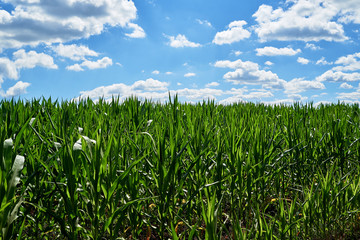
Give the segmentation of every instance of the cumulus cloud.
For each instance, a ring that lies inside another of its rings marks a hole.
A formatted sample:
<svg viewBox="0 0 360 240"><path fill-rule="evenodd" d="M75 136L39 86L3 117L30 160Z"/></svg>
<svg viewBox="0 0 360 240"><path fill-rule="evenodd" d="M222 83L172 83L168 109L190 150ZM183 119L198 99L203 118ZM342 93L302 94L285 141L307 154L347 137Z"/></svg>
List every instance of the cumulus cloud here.
<svg viewBox="0 0 360 240"><path fill-rule="evenodd" d="M187 73L183 76L186 77L192 77L196 76L196 74L191 72Z"/></svg>
<svg viewBox="0 0 360 240"><path fill-rule="evenodd" d="M8 58L0 58L0 88L2 82L6 79L19 80L19 73L21 69L31 69L39 66L40 67L51 69L57 69L58 67L54 62L52 57L46 54L33 51L26 52L25 50L21 49L13 53L13 61Z"/></svg>
<svg viewBox="0 0 360 240"><path fill-rule="evenodd" d="M255 55L260 56L277 56L281 55L286 56L292 56L297 54L301 52L301 50L299 49L294 50L294 49L286 47L284 48L266 47L262 48L257 48L256 50L257 54Z"/></svg>
<svg viewBox="0 0 360 240"><path fill-rule="evenodd" d="M350 55L340 57L339 59L335 61L335 64L339 65L343 65L341 66L337 66L333 68L333 70L338 71L355 71L360 70L360 52L357 53L352 54L348 54Z"/></svg>
<svg viewBox="0 0 360 240"><path fill-rule="evenodd" d="M167 87L169 86L169 83L165 82L161 82L157 80L150 78L146 80L145 81L141 80L134 83L131 87L132 90L151 91L167 91Z"/></svg>
<svg viewBox="0 0 360 240"><path fill-rule="evenodd" d="M75 65L68 66L67 65L66 70L78 72L83 71L85 70L78 64L73 64Z"/></svg>
<svg viewBox="0 0 360 240"><path fill-rule="evenodd" d="M184 88L173 90L168 89L169 83L151 79L137 81L131 85L120 83L107 86L101 86L92 90L80 92L80 98L86 98L97 99L100 97L107 99L111 99L112 96L120 96L121 101L131 96L138 96L141 100L145 98L163 102L167 101L169 94L172 96L176 94L185 101L189 102L205 100L209 99L214 100L221 97L225 97L227 99L219 102L220 103L231 103L241 101L244 99L261 99L273 97L273 94L269 91L263 89L255 90L249 93L246 87L242 88L232 88L226 91L207 87L203 88ZM177 85L182 86L179 82ZM209 84L213 86L217 84Z"/></svg>
<svg viewBox="0 0 360 240"><path fill-rule="evenodd" d="M320 50L321 48L320 47L315 45L315 44L310 43L306 43L305 48L307 48L315 51L316 50Z"/></svg>
<svg viewBox="0 0 360 240"><path fill-rule="evenodd" d="M91 56L92 57L96 57L100 54L94 51L89 49L87 46L81 45L71 44L73 45L63 45L61 42L59 45L55 46L52 47L53 51L59 56L71 59L72 60L77 61L81 60L85 60L85 57Z"/></svg>
<svg viewBox="0 0 360 240"><path fill-rule="evenodd" d="M232 53L236 56L238 56L242 54L242 52L240 51L235 51Z"/></svg>
<svg viewBox="0 0 360 240"><path fill-rule="evenodd" d="M329 70L324 73L316 78L316 80L322 82L322 81L335 82L347 82L360 81L360 73L356 72L352 73L346 73L339 71L335 71Z"/></svg>
<svg viewBox="0 0 360 240"><path fill-rule="evenodd" d="M249 91L245 88L242 88L238 89L232 88L231 90L227 91L226 90L226 94L231 95L233 95L218 102L221 104L226 105L242 102L246 102L249 100L260 100L263 102L264 97L265 98L269 98L275 96L269 91L261 89L253 91L254 92L246 93Z"/></svg>
<svg viewBox="0 0 360 240"><path fill-rule="evenodd" d="M356 0L345 1L341 0L330 0L330 2L335 8L339 10L339 14L340 16L339 21L343 23L353 23L360 24L360 2Z"/></svg>
<svg viewBox="0 0 360 240"><path fill-rule="evenodd" d="M325 85L322 83L318 81L309 81L305 80L302 78L297 78L285 83L285 93L292 94L304 92L310 90L318 90L325 89Z"/></svg>
<svg viewBox="0 0 360 240"><path fill-rule="evenodd" d="M224 105L230 105L236 103L246 102L242 97L241 95L233 95L235 96L231 96L219 101L219 104Z"/></svg>
<svg viewBox="0 0 360 240"><path fill-rule="evenodd" d="M241 97L245 99L260 99L272 97L275 96L269 91L254 91L256 92L252 92L248 94L243 94Z"/></svg>
<svg viewBox="0 0 360 240"><path fill-rule="evenodd" d="M232 62L227 60L225 61L219 61L214 64L215 67L228 68L235 69L235 71L232 71L225 74L224 77L227 81L234 84L255 85L261 85L265 89L283 89L285 93L290 94L295 94L303 92L309 90L316 90L325 89L325 85L318 81L308 81L301 78L294 79L288 82L279 78L278 75L270 71L261 70L258 64L250 61L245 61L239 60Z"/></svg>
<svg viewBox="0 0 360 240"><path fill-rule="evenodd" d="M161 74L160 73L160 71L156 70L155 70L151 73L155 75Z"/></svg>
<svg viewBox="0 0 360 240"><path fill-rule="evenodd" d="M104 58L94 61L85 60L80 64L76 64L66 67L67 70L76 71L81 71L85 70L82 68L85 67L91 70L97 69L106 68L112 65L113 64L112 59L108 58L109 57L104 57Z"/></svg>
<svg viewBox="0 0 360 240"><path fill-rule="evenodd" d="M116 95L120 95L120 99L122 100L135 95L140 98L145 98L154 100L165 101L168 99L168 95L174 95L176 94L180 97L184 97L187 101L191 100L214 99L218 96L225 94L223 90L209 88L197 89L191 89L187 88L175 90L168 90L169 83L156 80L152 79L148 79L144 81L137 81L131 85L127 85L122 83L106 86L102 86L89 91L84 91L80 92L80 98L88 98L96 99L103 96L106 100Z"/></svg>
<svg viewBox="0 0 360 240"><path fill-rule="evenodd" d="M265 65L270 66L274 65L273 64L271 61L267 61L266 60Z"/></svg>
<svg viewBox="0 0 360 240"><path fill-rule="evenodd" d="M353 86L347 83L342 83L340 86L340 88L345 89L353 89Z"/></svg>
<svg viewBox="0 0 360 240"><path fill-rule="evenodd" d="M205 85L206 88L215 87L221 85L217 82L212 82Z"/></svg>
<svg viewBox="0 0 360 240"><path fill-rule="evenodd" d="M179 34L175 37L176 36L166 36L170 41L169 40L169 44L171 47L178 48L189 47L193 48L200 47L201 45L201 44L189 41L186 37L185 35Z"/></svg>
<svg viewBox="0 0 360 240"><path fill-rule="evenodd" d="M19 48L25 45L37 45L41 43L51 44L57 42L65 42L77 39L85 38L102 33L106 26L115 27L119 26L135 29L130 37L136 37L141 36L141 28L131 22L137 18L137 10L133 1L125 0L104 0L98 1L70 0L66 1L56 0L50 1L46 0L30 1L6 0L15 8L11 13L1 10L0 15L0 48Z"/></svg>
<svg viewBox="0 0 360 240"><path fill-rule="evenodd" d="M3 92L1 92L1 96L6 98L9 97L13 97L21 95L27 93L27 89L31 84L27 82L18 81L15 85L9 88L5 93Z"/></svg>
<svg viewBox="0 0 360 240"><path fill-rule="evenodd" d="M111 97L114 95L119 95L123 97L128 97L132 95L144 96L144 92L150 91L151 92L155 92L154 96L155 95L159 96L159 91L165 91L160 94L166 94L167 88L169 83L156 80L149 78L150 79L137 81L131 85L127 85L122 83L114 84L107 86L102 86L89 91L80 91L80 98L86 98L88 97L94 99L101 97L103 97L106 99Z"/></svg>
<svg viewBox="0 0 360 240"><path fill-rule="evenodd" d="M215 67L224 68L230 68L236 70L229 72L224 75L224 79L227 81L237 85L238 84L261 85L265 88L282 89L286 82L278 77L278 75L270 71L261 70L258 64L250 61L242 61L240 59L232 62L227 60L223 61L217 61L214 65Z"/></svg>
<svg viewBox="0 0 360 240"><path fill-rule="evenodd" d="M145 38L146 36L146 34L144 30L138 25L133 23L129 23L128 22L127 27L132 29L133 31L133 32L129 34L130 33L124 34L128 37L133 38Z"/></svg>
<svg viewBox="0 0 360 240"><path fill-rule="evenodd" d="M303 101L309 99L306 97L304 97L299 94L288 94L287 98L288 96L288 98L298 102L299 101Z"/></svg>
<svg viewBox="0 0 360 240"><path fill-rule="evenodd" d="M340 3L340 0L326 1L328 2L320 1L297 0L299 1L291 1L290 7L273 9L273 7L265 4L261 5L253 16L256 20L258 24L255 30L261 41L269 41L273 40L286 41L296 40L303 41L318 41L322 40L331 41L344 41L349 38L345 35L343 27L340 23L333 21L334 17L341 13L342 8L338 9L334 2Z"/></svg>
<svg viewBox="0 0 360 240"><path fill-rule="evenodd" d="M38 53L34 51L31 51L27 52L23 49L21 49L13 53L13 59L15 60L15 64L18 69L22 69L25 68L29 69L34 68L38 66L45 68L53 69L57 69L58 67L54 62L52 57L46 54L42 53Z"/></svg>
<svg viewBox="0 0 360 240"><path fill-rule="evenodd" d="M251 33L247 30L242 27L248 23L245 21L233 21L228 25L228 29L227 30L216 33L215 38L214 36L213 43L214 43L218 45L229 44L236 42L238 42L242 40L250 37Z"/></svg>
<svg viewBox="0 0 360 240"><path fill-rule="evenodd" d="M185 97L190 100L195 100L212 99L216 99L216 96L220 96L224 94L224 93L222 90L209 88L199 89L191 89L186 88L182 89L170 91L171 95L179 94L178 95L178 96Z"/></svg>
<svg viewBox="0 0 360 240"><path fill-rule="evenodd" d="M323 57L317 61L316 64L319 65L332 65L333 63L334 62L329 62L325 60L325 57Z"/></svg>
<svg viewBox="0 0 360 240"><path fill-rule="evenodd" d="M308 64L308 63L311 61L307 59L302 57L298 57L297 62L304 65Z"/></svg>
<svg viewBox="0 0 360 240"><path fill-rule="evenodd" d="M213 27L211 23L207 20L204 20L196 19L196 22L202 25L204 25L208 27Z"/></svg>
<svg viewBox="0 0 360 240"><path fill-rule="evenodd" d="M356 100L360 100L360 89L356 90L358 91L347 93L338 93L337 98L340 99L344 100L345 99Z"/></svg>
<svg viewBox="0 0 360 240"><path fill-rule="evenodd" d="M0 83L2 83L3 79L6 78L13 79L15 80L19 78L19 75L18 70L14 62L7 58L0 58L0 78L1 82Z"/></svg>

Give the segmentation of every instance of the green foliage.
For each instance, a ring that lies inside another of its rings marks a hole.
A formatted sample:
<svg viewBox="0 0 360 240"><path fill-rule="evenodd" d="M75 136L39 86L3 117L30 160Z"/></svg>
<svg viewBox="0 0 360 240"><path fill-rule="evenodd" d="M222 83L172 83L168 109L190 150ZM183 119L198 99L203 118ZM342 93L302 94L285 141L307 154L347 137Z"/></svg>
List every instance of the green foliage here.
<svg viewBox="0 0 360 240"><path fill-rule="evenodd" d="M194 104L180 103L176 96L164 104L130 98L121 103L115 97L111 102L86 100L60 102L49 99L26 101L3 100L0 104L0 165L0 209L1 239L226 239L347 239L360 238L360 110L358 105L336 104L319 106L295 104L291 106L269 106L261 104L242 103L226 106L218 105L211 101Z"/></svg>

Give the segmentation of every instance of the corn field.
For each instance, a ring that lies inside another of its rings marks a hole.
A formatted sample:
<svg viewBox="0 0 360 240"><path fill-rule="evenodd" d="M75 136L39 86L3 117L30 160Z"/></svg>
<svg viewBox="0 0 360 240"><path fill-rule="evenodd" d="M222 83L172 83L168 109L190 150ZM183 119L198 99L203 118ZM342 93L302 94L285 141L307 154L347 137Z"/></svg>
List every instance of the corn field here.
<svg viewBox="0 0 360 240"><path fill-rule="evenodd" d="M0 239L236 239L354 239L360 237L360 105L336 104L314 106L310 104L278 105L272 106L250 103L241 103L224 106L211 101L194 104L180 103L176 96L161 104L145 100L141 101L134 97L121 102L116 97L109 101L104 100L54 101L50 99L30 100L1 100L0 105L0 153L2 157L0 176L0 220L1 228Z"/></svg>

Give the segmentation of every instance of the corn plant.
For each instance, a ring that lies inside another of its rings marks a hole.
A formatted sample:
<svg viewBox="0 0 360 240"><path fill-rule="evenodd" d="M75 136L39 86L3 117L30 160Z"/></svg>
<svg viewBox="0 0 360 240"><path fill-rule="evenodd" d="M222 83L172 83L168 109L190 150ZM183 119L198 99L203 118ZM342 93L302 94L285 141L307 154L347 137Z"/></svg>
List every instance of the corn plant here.
<svg viewBox="0 0 360 240"><path fill-rule="evenodd" d="M122 101L115 97L110 101L100 100L61 101L49 99L18 100L0 101L0 107L1 205L0 209L1 237L5 239L170 239L317 239L342 238L355 239L360 237L360 106L341 103L315 106L311 104L269 105L250 103L237 103L230 105L220 105L211 100L193 104L181 103L178 98L169 96L167 103L158 103L133 97Z"/></svg>

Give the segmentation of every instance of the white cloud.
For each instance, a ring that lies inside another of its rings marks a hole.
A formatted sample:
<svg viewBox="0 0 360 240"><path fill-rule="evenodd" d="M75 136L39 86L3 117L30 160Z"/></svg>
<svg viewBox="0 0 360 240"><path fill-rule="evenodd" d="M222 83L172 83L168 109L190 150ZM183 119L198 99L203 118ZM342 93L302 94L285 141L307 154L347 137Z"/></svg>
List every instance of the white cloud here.
<svg viewBox="0 0 360 240"><path fill-rule="evenodd" d="M219 100L219 104L224 105L230 105L236 103L246 102L242 97L241 95L235 95L224 99L220 101Z"/></svg>
<svg viewBox="0 0 360 240"><path fill-rule="evenodd" d="M19 76L18 70L14 62L7 58L0 58L0 83L2 83L3 78L7 78L16 80L17 78L18 80Z"/></svg>
<svg viewBox="0 0 360 240"><path fill-rule="evenodd" d="M154 100L165 101L168 99L168 94L173 95L178 94L179 97L183 97L188 100L216 99L216 97L224 94L223 90L209 88L199 89L191 89L187 88L175 90L168 90L167 88L169 84L165 82L161 82L157 80L152 79L148 79L145 81L138 81L131 85L127 85L122 83L106 86L102 86L89 91L84 91L80 92L80 98L88 98L96 99L103 96L106 100L114 96L120 95L120 100L124 100L128 97L135 95L140 98L145 98Z"/></svg>
<svg viewBox="0 0 360 240"><path fill-rule="evenodd" d="M212 82L205 85L206 88L215 87L221 85L217 82Z"/></svg>
<svg viewBox="0 0 360 240"><path fill-rule="evenodd" d="M242 54L242 52L240 51L234 51L235 56L238 56Z"/></svg>
<svg viewBox="0 0 360 240"><path fill-rule="evenodd" d="M307 59L302 57L298 57L297 62L304 65L308 64L308 63L311 61Z"/></svg>
<svg viewBox="0 0 360 240"><path fill-rule="evenodd" d="M176 37L172 36L165 36L170 40L169 45L172 47L177 48L190 47L194 48L202 46L200 45L202 44L192 42L187 39L185 35L179 34Z"/></svg>
<svg viewBox="0 0 360 240"><path fill-rule="evenodd" d="M245 21L232 21L228 26L228 30L216 33L215 38L214 36L213 43L214 43L218 45L229 44L236 42L238 42L244 39L249 38L251 34L248 30L244 29L242 27L248 23Z"/></svg>
<svg viewBox="0 0 360 240"><path fill-rule="evenodd" d="M347 83L342 83L340 86L340 88L345 89L353 89L353 86Z"/></svg>
<svg viewBox="0 0 360 240"><path fill-rule="evenodd" d="M294 50L294 49L286 47L284 48L266 47L262 48L257 48L256 50L257 54L255 55L260 56L277 56L281 55L288 56L292 56L297 54L301 52L301 50L299 49Z"/></svg>
<svg viewBox="0 0 360 240"><path fill-rule="evenodd" d="M224 93L222 90L209 88L199 89L190 89L186 88L184 89L174 90L170 91L171 95L173 95L177 94L181 97L186 97L187 99L194 100L212 99L216 99L216 96L220 96Z"/></svg>
<svg viewBox="0 0 360 240"><path fill-rule="evenodd" d="M318 41L322 40L331 41L343 41L349 39L345 36L343 27L341 24L332 20L343 10L338 8L329 1L320 1L296 0L286 9L281 8L273 9L273 7L265 4L261 5L255 14L253 15L258 23L258 25L255 30L261 41L269 41L273 40L286 41L296 40L305 41ZM334 0L331 2L339 2L340 0Z"/></svg>
<svg viewBox="0 0 360 240"><path fill-rule="evenodd" d="M297 102L296 100L289 98L287 99L281 99L270 101L262 101L263 104L268 105L292 105Z"/></svg>
<svg viewBox="0 0 360 240"><path fill-rule="evenodd" d="M102 86L89 91L80 91L80 98L86 98L88 97L94 99L101 97L104 97L105 99L110 98L114 95L120 95L122 99L135 95L142 97L150 96L156 96L156 98L161 97L166 97L167 91L167 86L170 84L166 82L161 82L150 78L144 81L143 80L137 81L131 85L127 85L122 83L114 84L107 86Z"/></svg>
<svg viewBox="0 0 360 240"><path fill-rule="evenodd" d="M57 42L65 42L77 39L85 38L102 33L106 27L127 27L134 28L136 33L138 29L130 23L137 18L137 10L133 1L125 0L104 0L98 1L90 0L46 1L48 0L30 1L8 0L6 1L13 5L14 9L10 14L2 10L0 14L0 48L19 48L25 45L37 45L41 43L51 44Z"/></svg>
<svg viewBox="0 0 360 240"><path fill-rule="evenodd" d="M104 57L104 58L94 61L85 60L80 64L76 64L69 66L66 67L66 69L71 71L75 71L79 72L80 71L84 71L84 67L85 67L91 70L98 69L106 68L113 65L112 59L108 58L109 57Z"/></svg>
<svg viewBox="0 0 360 240"><path fill-rule="evenodd" d="M171 96L176 94L181 98L188 102L191 102L210 99L215 100L219 97L223 96L227 96L227 101L220 101L220 103L233 102L244 99L259 99L273 97L273 94L269 91L261 89L246 94L247 90L246 87L242 88L235 88L225 91L219 89L209 88L185 88L174 90L168 90L169 83L152 79L148 79L144 81L138 81L131 85L120 83L107 86L101 86L92 90L80 92L80 98L86 98L97 99L102 96L106 99L111 99L111 97L120 95L120 101L121 101L131 96L138 96L141 100L145 98L163 102L168 100L169 92ZM177 86L181 86L181 83L177 83Z"/></svg>
<svg viewBox="0 0 360 240"><path fill-rule="evenodd" d="M267 61L266 60L265 65L270 66L274 65L273 64L271 61Z"/></svg>
<svg viewBox="0 0 360 240"><path fill-rule="evenodd" d="M273 97L274 95L269 91L258 91L254 92L250 92L252 93L242 95L241 97L247 99L259 99Z"/></svg>
<svg viewBox="0 0 360 240"><path fill-rule="evenodd" d="M205 25L209 27L213 27L211 23L207 20L204 20L196 19L196 23L197 22L202 25Z"/></svg>
<svg viewBox="0 0 360 240"><path fill-rule="evenodd" d="M2 97L13 97L28 93L26 92L27 89L31 84L27 82L18 81L15 85L11 87L4 93L3 92L1 93Z"/></svg>
<svg viewBox="0 0 360 240"><path fill-rule="evenodd" d="M319 101L314 104L314 107L317 107L321 105L325 105L332 104L332 102L323 100L324 101Z"/></svg>
<svg viewBox="0 0 360 240"><path fill-rule="evenodd" d="M325 57L323 57L317 61L316 64L319 65L332 65L333 63L334 62L329 62L325 60Z"/></svg>
<svg viewBox="0 0 360 240"><path fill-rule="evenodd" d="M64 45L60 43L59 45L55 46L52 47L52 48L59 56L68 58L75 61L84 60L85 60L85 57L88 56L96 57L99 55L98 53L94 51L89 49L87 46L81 45L71 44L73 45Z"/></svg>
<svg viewBox="0 0 360 240"><path fill-rule="evenodd" d="M339 99L347 99L356 100L360 100L360 90L358 89L357 91L348 93L339 93L337 97Z"/></svg>
<svg viewBox="0 0 360 240"><path fill-rule="evenodd" d="M105 57L96 61L92 61L86 60L82 63L81 64L82 67L86 67L90 69L90 70L102 68L107 68L107 67L112 65L112 59L108 58L109 57Z"/></svg>
<svg viewBox="0 0 360 240"><path fill-rule="evenodd" d="M188 72L190 73L187 73L183 76L186 77L193 77L197 75L194 73Z"/></svg>
<svg viewBox="0 0 360 240"><path fill-rule="evenodd" d="M249 93L245 93L249 91L245 88L243 88L237 89L233 88L230 90L225 92L226 95L233 95L218 102L221 103L219 104L227 105L235 103L244 102L248 102L244 99L261 100L264 98L269 98L275 96L269 91L267 91L263 89L260 89Z"/></svg>
<svg viewBox="0 0 360 240"><path fill-rule="evenodd" d="M164 74L168 75L172 75L174 73L169 71Z"/></svg>
<svg viewBox="0 0 360 240"><path fill-rule="evenodd" d="M356 0L349 0L345 1L341 0L330 0L331 4L337 9L338 9L340 13L340 17L339 21L345 23L349 23L354 22L352 23L360 24L360 2Z"/></svg>
<svg viewBox="0 0 360 240"><path fill-rule="evenodd" d="M360 70L360 52L359 52L357 53L356 53L341 57L337 60L336 59L335 64L341 65L343 66L337 66L333 68L333 70L338 71L353 71Z"/></svg>
<svg viewBox="0 0 360 240"><path fill-rule="evenodd" d="M258 70L259 67L258 64L250 61L243 61L239 59L240 60L232 61L227 60L217 61L214 65L215 67L224 68L229 68L233 69L242 68L247 69L250 71L254 71Z"/></svg>
<svg viewBox="0 0 360 240"><path fill-rule="evenodd" d="M155 70L151 73L155 75L161 74L160 73L160 71L156 70Z"/></svg>
<svg viewBox="0 0 360 240"><path fill-rule="evenodd" d="M320 76L319 76L315 79L318 81L340 82L347 82L360 81L360 73L356 72L352 73L345 73L340 71L336 71L328 70Z"/></svg>
<svg viewBox="0 0 360 240"><path fill-rule="evenodd" d="M52 57L46 54L33 51L26 52L25 50L21 49L13 53L13 61L7 58L0 58L0 88L5 78L6 79L18 80L19 76L19 71L22 69L27 69L34 68L38 66L51 69L57 69L58 67L54 63Z"/></svg>
<svg viewBox="0 0 360 240"><path fill-rule="evenodd" d="M83 71L85 70L78 64L73 64L75 65L68 66L67 65L66 70L74 71L78 72Z"/></svg>
<svg viewBox="0 0 360 240"><path fill-rule="evenodd" d="M216 86L216 83L211 83L204 88L185 88L174 90L168 90L169 83L152 79L148 79L144 81L138 81L131 85L121 83L108 86L102 86L89 91L84 91L80 92L80 98L88 98L96 99L103 96L105 99L109 99L113 96L120 95L120 100L124 100L128 97L135 95L141 99L145 98L163 102L168 100L168 94L173 95L177 94L182 99L188 102L192 102L200 100L212 99L215 100L220 97L225 97L225 99L217 102L221 104L230 104L236 102L242 102L245 100L258 100L267 104L281 103L307 100L307 98L296 93L301 91L287 91L289 99L264 102L263 99L274 97L274 93L271 91L263 89L253 90L250 93L247 87L239 88L234 88L224 91L225 90L211 88L211 86ZM309 89L312 87L305 87L298 84L297 86L303 89ZM301 79L297 81L307 82ZM181 86L181 83L177 83L177 86Z"/></svg>
<svg viewBox="0 0 360 240"><path fill-rule="evenodd" d="M308 81L301 78L297 78L285 83L285 91L283 92L290 94L300 93L309 90L318 90L325 89L325 85L322 83L318 81Z"/></svg>
<svg viewBox="0 0 360 240"><path fill-rule="evenodd" d="M305 48L308 48L315 51L316 50L320 50L321 48L320 47L315 45L315 44L310 43L306 43Z"/></svg>
<svg viewBox="0 0 360 240"><path fill-rule="evenodd" d="M303 101L309 99L306 97L304 97L299 94L290 94L289 93L288 98L293 100L296 101Z"/></svg>
<svg viewBox="0 0 360 240"><path fill-rule="evenodd" d="M215 67L236 69L235 71L226 73L223 78L227 81L237 85L238 84L261 85L265 88L282 89L286 82L278 77L278 75L270 71L260 70L258 64L250 61L243 61L239 59L233 62L227 60L223 61L217 61L214 65Z"/></svg>
<svg viewBox="0 0 360 240"><path fill-rule="evenodd" d="M21 49L13 53L13 57L15 61L15 64L18 69L27 68L34 68L38 66L51 69L57 69L58 67L54 62L52 57L46 54L42 53L38 53L34 51L31 51L27 52L23 49Z"/></svg>
<svg viewBox="0 0 360 240"><path fill-rule="evenodd" d="M146 34L144 30L138 25L133 23L129 23L128 22L127 27L132 29L133 31L133 32L129 34L124 34L128 37L133 38L145 38L146 36Z"/></svg>
<svg viewBox="0 0 360 240"><path fill-rule="evenodd" d="M157 80L150 78L146 80L145 81L141 80L134 83L131 87L132 90L151 91L167 91L167 87L169 86L169 83L165 82L161 82Z"/></svg>

